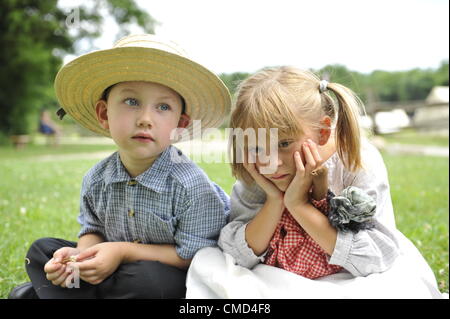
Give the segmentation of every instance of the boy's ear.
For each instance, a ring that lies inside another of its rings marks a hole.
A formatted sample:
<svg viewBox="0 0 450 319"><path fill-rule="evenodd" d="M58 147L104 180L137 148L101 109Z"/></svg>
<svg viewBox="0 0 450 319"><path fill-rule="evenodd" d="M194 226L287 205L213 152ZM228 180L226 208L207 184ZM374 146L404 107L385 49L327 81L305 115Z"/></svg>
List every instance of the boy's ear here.
<svg viewBox="0 0 450 319"><path fill-rule="evenodd" d="M181 114L178 124L178 128L185 128L189 125L190 121L190 119L189 115L185 114Z"/></svg>
<svg viewBox="0 0 450 319"><path fill-rule="evenodd" d="M328 141L331 134L331 118L328 116L324 116L320 122L320 125L323 127L319 129L319 145L325 145Z"/></svg>
<svg viewBox="0 0 450 319"><path fill-rule="evenodd" d="M101 126L105 129L109 129L109 126L107 112L107 106L106 101L102 100L99 100L96 104L96 111L97 119Z"/></svg>
<svg viewBox="0 0 450 319"><path fill-rule="evenodd" d="M181 114L178 124L177 128L172 131L171 133L171 137L170 137L172 142L181 141L179 140L183 138L184 128L185 128L189 125L190 121L190 117L189 116L185 114Z"/></svg>

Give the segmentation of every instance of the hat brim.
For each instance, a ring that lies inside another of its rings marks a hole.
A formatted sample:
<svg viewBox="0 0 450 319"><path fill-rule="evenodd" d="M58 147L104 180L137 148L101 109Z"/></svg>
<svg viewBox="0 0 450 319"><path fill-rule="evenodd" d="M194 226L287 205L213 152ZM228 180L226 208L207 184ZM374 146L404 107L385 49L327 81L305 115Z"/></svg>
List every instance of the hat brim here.
<svg viewBox="0 0 450 319"><path fill-rule="evenodd" d="M230 93L219 77L201 65L191 60L178 55L157 49L140 47L123 47L97 51L81 56L65 65L58 73L55 80L55 89L57 98L65 111L84 127L96 133L110 137L110 133L100 126L96 116L95 105L106 88L116 83L130 81L145 81L157 83L167 86L179 93L184 98L186 105L186 112L192 120L187 128L192 137L193 120L201 120L201 129L219 126L230 111L231 103Z"/></svg>

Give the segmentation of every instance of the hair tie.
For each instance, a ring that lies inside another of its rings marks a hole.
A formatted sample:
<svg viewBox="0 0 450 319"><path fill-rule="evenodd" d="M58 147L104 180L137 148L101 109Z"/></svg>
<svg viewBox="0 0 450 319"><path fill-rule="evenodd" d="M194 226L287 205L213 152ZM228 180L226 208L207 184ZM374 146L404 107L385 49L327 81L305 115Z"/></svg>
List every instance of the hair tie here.
<svg viewBox="0 0 450 319"><path fill-rule="evenodd" d="M319 85L319 89L320 93L324 93L323 92L327 91L327 89L328 81L326 80L321 80Z"/></svg>

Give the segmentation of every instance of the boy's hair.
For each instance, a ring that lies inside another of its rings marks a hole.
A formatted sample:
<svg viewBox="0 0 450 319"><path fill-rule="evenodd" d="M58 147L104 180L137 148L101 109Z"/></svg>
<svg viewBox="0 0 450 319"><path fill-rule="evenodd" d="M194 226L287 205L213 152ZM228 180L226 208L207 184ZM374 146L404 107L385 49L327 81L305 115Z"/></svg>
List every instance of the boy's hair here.
<svg viewBox="0 0 450 319"><path fill-rule="evenodd" d="M319 91L320 79L312 72L291 67L265 68L245 80L239 85L235 106L232 112L230 122L231 128L240 128L244 130L248 128L278 128L279 137L299 137L303 134L302 125L306 125L312 128L329 128L320 124L320 120L325 116L329 116L335 129L335 135L337 151L346 168L352 171L362 168L360 152L360 141L359 110L363 105L357 96L349 89L337 83L329 83L325 92ZM236 178L248 183L254 181L242 164L236 161L236 151L246 151L247 145L236 145L237 139L233 136L231 141L232 173ZM334 92L335 100L330 96L329 91Z"/></svg>

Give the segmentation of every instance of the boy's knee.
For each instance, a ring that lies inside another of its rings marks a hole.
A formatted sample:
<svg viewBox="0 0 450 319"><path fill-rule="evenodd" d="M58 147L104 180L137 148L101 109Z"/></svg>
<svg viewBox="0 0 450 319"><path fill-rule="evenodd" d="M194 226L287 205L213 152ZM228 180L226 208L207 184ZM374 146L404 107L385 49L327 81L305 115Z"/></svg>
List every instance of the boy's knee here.
<svg viewBox="0 0 450 319"><path fill-rule="evenodd" d="M52 256L55 251L62 247L70 245L71 243L67 241L61 239L48 237L44 237L36 240L31 245L28 251L26 256L29 260L38 256L45 256L49 258Z"/></svg>
<svg viewBox="0 0 450 319"><path fill-rule="evenodd" d="M185 294L185 287L186 271L154 261L141 261L143 260L121 265L113 276L113 280L108 280L108 284L102 285L102 289L106 295L111 297L130 298L183 298Z"/></svg>
<svg viewBox="0 0 450 319"><path fill-rule="evenodd" d="M31 245L28 251L27 257L31 253L39 252L45 250L45 248L47 245L47 243L53 238L42 238L35 240Z"/></svg>
<svg viewBox="0 0 450 319"><path fill-rule="evenodd" d="M49 259L47 255L48 255L47 250L47 244L51 238L41 238L34 241L29 248L25 260L25 267L28 273L30 272L30 269L38 268L42 267L45 262Z"/></svg>
<svg viewBox="0 0 450 319"><path fill-rule="evenodd" d="M153 287L151 294L151 298L160 298L164 299L171 298L184 298L186 290L185 285L187 271L155 261L154 262L140 261L139 264L140 269L147 271L144 278L147 283Z"/></svg>

